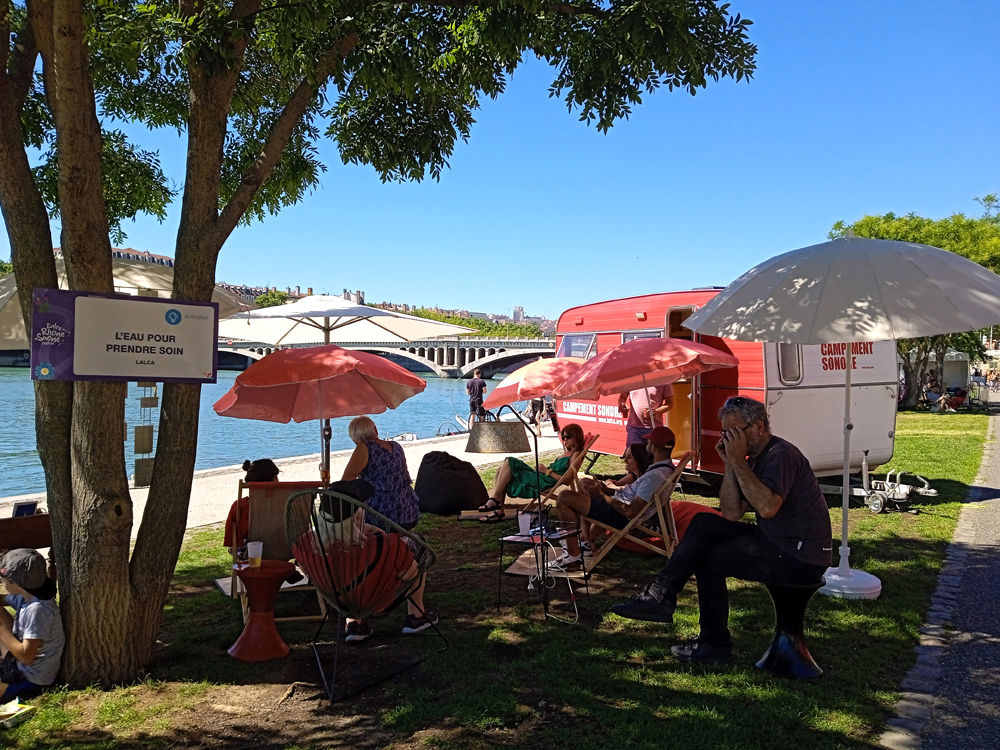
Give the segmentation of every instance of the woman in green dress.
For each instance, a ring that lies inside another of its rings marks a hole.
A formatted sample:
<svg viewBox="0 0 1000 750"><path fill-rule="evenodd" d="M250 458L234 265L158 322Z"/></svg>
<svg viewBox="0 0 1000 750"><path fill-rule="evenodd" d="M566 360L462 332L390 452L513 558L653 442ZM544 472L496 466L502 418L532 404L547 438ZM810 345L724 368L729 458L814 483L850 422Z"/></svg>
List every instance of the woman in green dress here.
<svg viewBox="0 0 1000 750"><path fill-rule="evenodd" d="M493 491L487 503L478 509L485 514L479 521L486 522L495 522L505 518L504 504L507 496L532 499L554 486L583 450L585 443L584 432L578 424L569 424L562 429L560 435L565 452L547 467L541 466L537 475L534 467L516 458L507 457L497 472Z"/></svg>

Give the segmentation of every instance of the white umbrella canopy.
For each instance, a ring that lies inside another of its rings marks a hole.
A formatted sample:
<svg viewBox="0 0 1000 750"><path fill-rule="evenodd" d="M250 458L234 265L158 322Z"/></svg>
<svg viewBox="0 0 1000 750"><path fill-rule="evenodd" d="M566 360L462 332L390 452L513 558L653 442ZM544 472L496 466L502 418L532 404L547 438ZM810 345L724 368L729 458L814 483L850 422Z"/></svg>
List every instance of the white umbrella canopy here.
<svg viewBox="0 0 1000 750"><path fill-rule="evenodd" d="M173 267L158 264L122 258L112 258L112 266L116 293L136 295L139 289L150 289L158 291L161 297L169 297L173 284ZM0 350L23 349L30 348L19 304L18 291L13 273L0 278ZM255 303L244 300L226 289L217 286L213 293L212 301L220 305L220 318L244 310L255 307ZM68 289L64 258L56 257L56 267L60 289Z"/></svg>
<svg viewBox="0 0 1000 750"><path fill-rule="evenodd" d="M972 330L1000 323L1000 276L957 254L926 245L849 236L776 256L743 274L687 320L684 325L701 333L737 340L813 344L903 339Z"/></svg>
<svg viewBox="0 0 1000 750"><path fill-rule="evenodd" d="M1000 323L1000 276L959 255L927 245L895 241L858 238L851 231L843 238L778 255L745 273L685 321L685 326L703 335L713 335L735 340L803 344L846 343L887 340L928 336L978 329ZM856 598L876 598L882 586L876 577L849 567L848 523L851 417L851 366L845 369L844 465L840 565L827 571L825 593Z"/></svg>
<svg viewBox="0 0 1000 750"><path fill-rule="evenodd" d="M471 333L474 329L353 303L339 297L324 295L313 295L289 304L259 309L233 316L219 323L219 337L265 342L275 345L306 344L324 342L396 341L400 342Z"/></svg>

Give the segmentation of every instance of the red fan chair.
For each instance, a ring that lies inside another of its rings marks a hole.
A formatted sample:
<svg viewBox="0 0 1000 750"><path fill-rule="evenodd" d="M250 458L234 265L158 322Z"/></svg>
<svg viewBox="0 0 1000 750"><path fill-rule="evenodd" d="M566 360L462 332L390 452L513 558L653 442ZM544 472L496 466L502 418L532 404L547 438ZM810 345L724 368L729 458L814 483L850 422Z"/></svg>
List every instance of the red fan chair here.
<svg viewBox="0 0 1000 750"><path fill-rule="evenodd" d="M386 615L401 603L408 600L436 559L434 552L419 536L409 532L358 500L331 490L320 490L293 494L288 500L286 508L286 529L287 539L296 560L328 605L327 612L314 637L312 644L323 684L331 703L347 698L421 663L425 656L335 699L336 676L345 619L375 619ZM330 674L325 669L317 645L332 608L337 612L336 644ZM449 645L435 624L433 630L444 642L443 650Z"/></svg>

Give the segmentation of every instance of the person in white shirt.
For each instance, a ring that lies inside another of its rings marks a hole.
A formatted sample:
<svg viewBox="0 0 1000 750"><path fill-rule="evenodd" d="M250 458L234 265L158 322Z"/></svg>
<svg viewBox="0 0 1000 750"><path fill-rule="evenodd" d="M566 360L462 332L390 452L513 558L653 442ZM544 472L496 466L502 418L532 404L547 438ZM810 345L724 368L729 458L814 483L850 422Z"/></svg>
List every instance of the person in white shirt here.
<svg viewBox="0 0 1000 750"><path fill-rule="evenodd" d="M667 427L660 426L643 436L654 462L633 483L614 489L592 479L581 480L581 492L570 491L561 493L557 499L557 508L560 520L580 522L580 516L585 516L618 529L624 528L630 520L640 514L652 514L655 506L651 504L652 497L674 471L671 455L676 441L674 433ZM576 537L571 537L566 540L567 551L556 559L554 563L565 567L579 565L582 559L580 545ZM585 542L589 542L595 526L589 525L581 530Z"/></svg>

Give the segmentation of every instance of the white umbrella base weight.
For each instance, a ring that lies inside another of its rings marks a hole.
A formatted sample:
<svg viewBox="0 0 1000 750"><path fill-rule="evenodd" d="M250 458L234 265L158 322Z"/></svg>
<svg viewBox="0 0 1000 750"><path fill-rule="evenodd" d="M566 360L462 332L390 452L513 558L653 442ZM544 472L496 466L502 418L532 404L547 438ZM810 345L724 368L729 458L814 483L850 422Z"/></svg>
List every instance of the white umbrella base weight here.
<svg viewBox="0 0 1000 750"><path fill-rule="evenodd" d="M860 570L852 569L842 570L838 567L830 567L825 574L826 585L819 589L819 593L834 597L850 599L876 599L880 595L882 587L880 580L875 576Z"/></svg>

